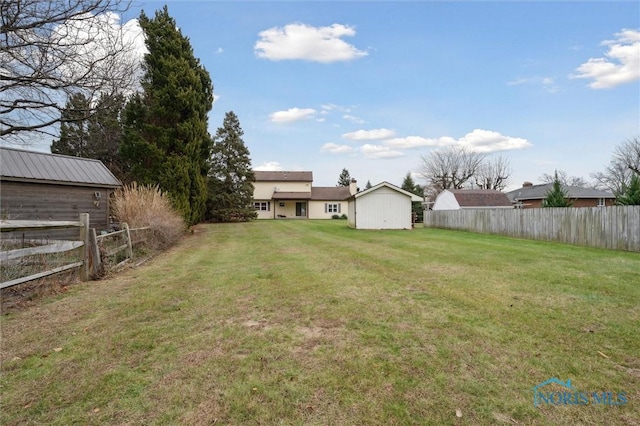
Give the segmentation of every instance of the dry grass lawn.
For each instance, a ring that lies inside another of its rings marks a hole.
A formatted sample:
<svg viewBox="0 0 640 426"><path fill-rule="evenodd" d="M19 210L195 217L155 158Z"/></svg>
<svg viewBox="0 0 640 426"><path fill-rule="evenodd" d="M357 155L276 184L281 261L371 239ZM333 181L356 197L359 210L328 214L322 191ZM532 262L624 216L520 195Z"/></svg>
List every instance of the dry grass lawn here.
<svg viewBox="0 0 640 426"><path fill-rule="evenodd" d="M141 266L101 281L70 286L69 290L21 310L2 312L0 424L293 424L297 425L390 424L517 424L526 425L587 424L638 425L640 411L640 255L461 232L429 229L375 232L349 230L344 221L274 221L200 226L173 248ZM533 386L552 377L571 381L577 391L626 393L627 403L619 406L595 404L533 407Z"/></svg>

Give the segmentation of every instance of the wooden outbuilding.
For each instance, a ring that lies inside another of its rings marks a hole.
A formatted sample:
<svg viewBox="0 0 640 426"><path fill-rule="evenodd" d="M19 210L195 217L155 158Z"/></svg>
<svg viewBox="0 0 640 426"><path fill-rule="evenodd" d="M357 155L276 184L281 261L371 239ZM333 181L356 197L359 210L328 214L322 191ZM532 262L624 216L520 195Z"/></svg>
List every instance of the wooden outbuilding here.
<svg viewBox="0 0 640 426"><path fill-rule="evenodd" d="M0 218L10 220L34 220L67 221L78 220L79 213L90 213L90 227L99 231L109 229L109 207L111 192L123 185L101 161L97 160L31 151L0 147Z"/></svg>

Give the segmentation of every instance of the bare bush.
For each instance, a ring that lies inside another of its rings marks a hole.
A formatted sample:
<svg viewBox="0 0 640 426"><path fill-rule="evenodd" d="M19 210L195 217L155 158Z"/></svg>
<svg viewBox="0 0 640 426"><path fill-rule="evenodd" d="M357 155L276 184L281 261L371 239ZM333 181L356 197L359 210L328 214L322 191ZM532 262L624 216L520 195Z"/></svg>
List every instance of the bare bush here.
<svg viewBox="0 0 640 426"><path fill-rule="evenodd" d="M176 242L184 233L186 227L183 218L172 205L167 195L160 190L158 186L137 185L135 182L115 192L112 203L112 214L121 222L125 222L132 228L150 227L150 235L148 243L151 248L164 248Z"/></svg>

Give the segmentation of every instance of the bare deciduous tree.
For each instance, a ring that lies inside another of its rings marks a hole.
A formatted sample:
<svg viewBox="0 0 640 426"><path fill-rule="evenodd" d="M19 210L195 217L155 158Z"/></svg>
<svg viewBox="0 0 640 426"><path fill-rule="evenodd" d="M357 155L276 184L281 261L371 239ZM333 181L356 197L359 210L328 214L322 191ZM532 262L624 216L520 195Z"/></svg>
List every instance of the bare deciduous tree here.
<svg viewBox="0 0 640 426"><path fill-rule="evenodd" d="M616 148L614 155L614 161L619 162L636 174L640 174L640 137L635 137L624 142Z"/></svg>
<svg viewBox="0 0 640 426"><path fill-rule="evenodd" d="M640 174L640 137L635 137L624 142L615 149L613 157L604 172L598 172L591 175L596 182L596 187L609 190L617 196L624 193L631 180L633 174Z"/></svg>
<svg viewBox="0 0 640 426"><path fill-rule="evenodd" d="M448 189L461 189L465 183L475 176L485 157L484 154L468 150L462 147L454 147L452 146L445 149L432 151L428 156L422 156L422 166L419 172L428 185L439 190Z"/></svg>
<svg viewBox="0 0 640 426"><path fill-rule="evenodd" d="M89 99L95 99L101 94L121 93L135 87L139 62L133 52L135 41L129 27L120 25L119 17L128 7L128 0L0 0L0 141L14 143L27 143L28 137L32 132L55 134L51 126L62 121L61 112L68 98L77 93L81 93Z"/></svg>
<svg viewBox="0 0 640 426"><path fill-rule="evenodd" d="M557 170L554 174L550 174L546 173L539 177L539 180L544 183L553 183L557 179L561 184L566 186L587 187L591 186L585 178L577 176L569 176L567 172L562 170Z"/></svg>
<svg viewBox="0 0 640 426"><path fill-rule="evenodd" d="M497 157L483 162L478 169L474 178L475 182L479 189L486 189L502 191L506 186L509 178L512 172L510 161L506 158L502 156Z"/></svg>

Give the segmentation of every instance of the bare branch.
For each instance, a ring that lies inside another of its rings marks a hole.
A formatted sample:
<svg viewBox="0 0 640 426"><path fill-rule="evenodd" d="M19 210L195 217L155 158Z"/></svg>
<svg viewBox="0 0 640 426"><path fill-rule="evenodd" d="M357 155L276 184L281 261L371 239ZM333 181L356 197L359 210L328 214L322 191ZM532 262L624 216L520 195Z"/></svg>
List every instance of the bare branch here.
<svg viewBox="0 0 640 426"><path fill-rule="evenodd" d="M476 152L470 151L462 147L450 147L445 149L432 151L428 156L422 156L423 164L420 173L428 185L439 190L448 189L460 189L477 171L484 159L486 155Z"/></svg>
<svg viewBox="0 0 640 426"><path fill-rule="evenodd" d="M0 142L22 143L27 132L51 132L50 127L60 121L61 112L68 98L78 92L95 101L100 94L129 93L135 89L139 75L140 58L135 56L136 41L126 25L120 25L119 14L127 10L129 6L128 0L0 0Z"/></svg>

